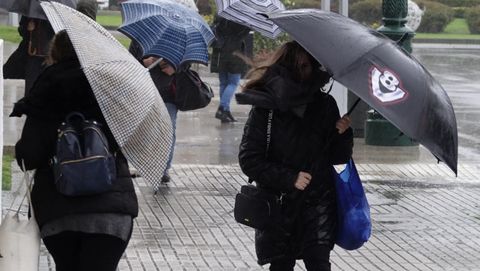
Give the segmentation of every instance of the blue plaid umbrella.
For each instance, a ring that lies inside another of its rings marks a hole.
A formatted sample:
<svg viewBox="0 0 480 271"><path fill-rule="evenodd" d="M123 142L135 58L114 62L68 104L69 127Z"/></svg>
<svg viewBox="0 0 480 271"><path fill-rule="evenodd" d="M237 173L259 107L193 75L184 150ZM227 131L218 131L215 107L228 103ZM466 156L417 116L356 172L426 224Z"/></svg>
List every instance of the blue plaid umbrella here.
<svg viewBox="0 0 480 271"><path fill-rule="evenodd" d="M208 64L208 46L214 40L214 35L205 20L196 12L181 4L167 0L131 0L121 4L122 10L123 23L118 30L136 41L141 46L144 56L156 56L164 58L177 67L183 63L194 62Z"/></svg>

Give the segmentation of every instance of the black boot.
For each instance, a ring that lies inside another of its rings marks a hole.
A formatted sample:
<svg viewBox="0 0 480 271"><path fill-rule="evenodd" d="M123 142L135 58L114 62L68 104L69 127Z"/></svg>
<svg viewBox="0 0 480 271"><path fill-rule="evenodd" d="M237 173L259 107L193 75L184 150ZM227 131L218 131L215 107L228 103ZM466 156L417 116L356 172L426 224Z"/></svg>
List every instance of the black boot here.
<svg viewBox="0 0 480 271"><path fill-rule="evenodd" d="M215 115L215 118L220 119L222 123L224 123L231 122L231 121L227 114L225 113L228 112L224 110L222 106L219 106L219 107Z"/></svg>
<svg viewBox="0 0 480 271"><path fill-rule="evenodd" d="M223 107L221 106L219 106L215 114L215 118L220 119L221 119L221 115L223 114Z"/></svg>
<svg viewBox="0 0 480 271"><path fill-rule="evenodd" d="M164 184L171 182L171 178L168 173L166 173L162 176L161 181L161 183Z"/></svg>
<svg viewBox="0 0 480 271"><path fill-rule="evenodd" d="M237 121L232 115L230 111L224 111L224 115L226 115L230 122L235 122Z"/></svg>

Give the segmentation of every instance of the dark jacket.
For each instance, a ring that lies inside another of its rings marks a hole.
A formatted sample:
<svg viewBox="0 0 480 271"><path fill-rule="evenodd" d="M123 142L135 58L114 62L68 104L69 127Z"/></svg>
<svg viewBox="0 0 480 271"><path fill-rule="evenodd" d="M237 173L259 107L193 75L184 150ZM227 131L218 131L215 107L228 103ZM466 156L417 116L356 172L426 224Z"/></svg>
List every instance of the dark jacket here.
<svg viewBox="0 0 480 271"><path fill-rule="evenodd" d="M188 71L195 74L198 79L201 80L197 73L192 71L189 64L184 64L177 68L174 74L170 75L163 72L159 65L158 65L150 70L150 75L155 86L160 94L164 103L169 103L176 104L176 92L178 87L185 87L184 91L190 90L193 87L192 91L197 91L198 85L199 83L192 80L186 73ZM140 46L137 41L133 41L130 45L129 51L143 66L143 62L142 60L144 56L142 50ZM191 80L179 83L178 80Z"/></svg>
<svg viewBox="0 0 480 271"><path fill-rule="evenodd" d="M284 216L289 217L281 227L287 231L290 236L275 230L256 231L256 250L259 264L265 264L284 256L301 258L303 250L310 245L319 244L333 248L335 239L336 211L335 194L332 171L332 165L346 163L352 155L353 135L351 128L339 136L335 129L335 123L340 117L338 108L334 99L313 87L326 82L312 82L307 86L300 85L290 78L281 67L275 67L270 70L265 86L261 89L246 91L237 95L237 101L254 105L245 126L239 153L239 162L243 172L258 185L266 188L277 194L286 193L282 207ZM312 181L307 190L300 192L293 185L300 170L312 173ZM269 109L274 109L271 130L271 140L267 156L266 153L266 144L268 115Z"/></svg>
<svg viewBox="0 0 480 271"><path fill-rule="evenodd" d="M234 51L247 56L246 47L246 39L250 30L249 28L234 22L224 19L216 15L214 23L214 29L216 40L212 46L213 47L211 61L211 66L212 72L226 72L234 74L240 74L244 73L247 67L246 63L240 58L234 55Z"/></svg>
<svg viewBox="0 0 480 271"><path fill-rule="evenodd" d="M120 150L109 129L94 96L93 92L77 60L73 60L51 65L39 76L32 89L31 93L15 104L12 116L28 115L20 140L16 144L16 157L20 166L23 159L27 169L36 169L32 194L32 203L36 218L40 227L47 222L70 214L91 213L115 213L128 214L135 218L138 213L138 204L127 162ZM117 176L112 191L97 195L78 197L68 197L58 193L55 187L52 168L49 162L54 153L58 127L68 114L73 111L79 111L88 119L93 119L102 124L112 152L116 153Z"/></svg>
<svg viewBox="0 0 480 271"><path fill-rule="evenodd" d="M161 70L160 65L158 65L151 69L150 72L151 77L164 102L167 103L175 103L175 93L172 87L172 82L174 78L174 75L168 75ZM143 58L143 53L139 43L132 41L129 50L132 55L139 61L141 62L142 66L144 65L142 60Z"/></svg>

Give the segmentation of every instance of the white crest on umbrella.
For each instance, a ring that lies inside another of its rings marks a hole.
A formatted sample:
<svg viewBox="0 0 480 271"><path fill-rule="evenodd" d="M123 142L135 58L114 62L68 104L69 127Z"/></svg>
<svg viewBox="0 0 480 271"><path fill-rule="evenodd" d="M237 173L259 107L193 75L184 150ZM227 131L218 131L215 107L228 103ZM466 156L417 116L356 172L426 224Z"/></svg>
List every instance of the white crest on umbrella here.
<svg viewBox="0 0 480 271"><path fill-rule="evenodd" d="M170 118L163 102L147 70L105 29L89 18L73 9L57 3L42 2L42 6L55 32L65 29L71 40L85 74L91 86L108 125L118 144L127 158L147 180L156 185L162 176L165 169L173 134Z"/></svg>
<svg viewBox="0 0 480 271"><path fill-rule="evenodd" d="M370 74L370 85L373 96L383 103L390 103L399 102L405 99L409 94L404 90L400 81L394 73L387 70L381 71L376 67L372 67Z"/></svg>

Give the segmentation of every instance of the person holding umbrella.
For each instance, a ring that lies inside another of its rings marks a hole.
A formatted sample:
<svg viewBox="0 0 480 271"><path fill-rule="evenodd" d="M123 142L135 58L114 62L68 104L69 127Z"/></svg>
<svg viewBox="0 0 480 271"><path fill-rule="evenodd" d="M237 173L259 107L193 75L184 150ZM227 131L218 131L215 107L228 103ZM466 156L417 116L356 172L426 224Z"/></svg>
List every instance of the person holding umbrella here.
<svg viewBox="0 0 480 271"><path fill-rule="evenodd" d="M140 45L133 39L129 49L130 53L146 67L150 69L150 74L152 79L160 94L169 114L172 123L173 137L167 162L167 167L160 181L161 183L165 184L170 182L171 178L168 171L171 167L174 153L176 134L176 125L178 109L176 103L176 90L183 86L189 90L188 87L197 84L188 76L183 76L190 68L190 64L184 63L178 67L178 72L174 67L174 66L164 59L162 61L159 57L153 56L144 56ZM177 84L177 80L190 80L189 84ZM158 186L154 187L155 193L158 189ZM154 63L160 61L158 64Z"/></svg>
<svg viewBox="0 0 480 271"><path fill-rule="evenodd" d="M19 23L18 32L22 39L17 48L8 59L3 66L4 74L5 79L25 79L25 96L29 92L38 76L42 72L45 67L45 59L47 56L49 44L55 33L40 7L27 9L32 11L41 10L36 13L27 12L22 9L13 9L14 12L22 12L22 16ZM77 0L64 2L72 7L76 4L77 10L95 20L97 9L97 4L95 0L84 0L76 1ZM38 0L28 5L39 5ZM15 3L19 5L20 3Z"/></svg>
<svg viewBox="0 0 480 271"><path fill-rule="evenodd" d="M245 40L250 30L249 28L229 20L216 16L214 22L216 42L213 48L211 64L214 70L218 69L220 85L220 104L214 118L220 119L222 123L235 122L236 120L232 115L230 109L230 103L239 84L242 74L246 69L246 65L242 57L246 54L246 47Z"/></svg>
<svg viewBox="0 0 480 271"><path fill-rule="evenodd" d="M32 205L44 244L54 259L57 271L78 270L92 270L115 271L119 261L128 244L133 228L133 219L138 215L138 203L127 161L107 124L87 78L80 65L79 60L67 33L64 29L55 35L49 53L49 66L42 72L29 93L15 104L12 116L28 116L21 136L15 147L17 161L23 170L35 170L34 183L31 195ZM110 152L115 154L116 176L110 191L86 196L66 196L57 191L51 160L54 153L58 127L72 111L81 113L88 119L92 119L101 124L108 141Z"/></svg>
<svg viewBox="0 0 480 271"><path fill-rule="evenodd" d="M167 0L126 1L121 4L123 22L118 30L131 38L132 42L129 49L130 53L144 66L149 68L150 75L168 111L172 124L173 136L168 155L167 166L159 182L166 183L172 181L168 171L170 169L173 157L175 143L176 121L178 109L176 103L175 91L182 85L196 86L199 82L194 82L190 76L183 76L190 73L190 63L197 63L208 64L208 47L214 36L205 20L195 11L182 4ZM155 193L161 184L155 179L153 185ZM182 81L183 84L176 84L176 80L190 80L190 82Z"/></svg>
<svg viewBox="0 0 480 271"><path fill-rule="evenodd" d="M22 39L17 48L8 59L3 66L4 74L5 79L25 79L25 95L27 95L33 84L43 69L46 55L47 57L48 44L54 34L53 30L50 24L47 20L40 19L24 16L23 15L19 23L18 32Z"/></svg>
<svg viewBox="0 0 480 271"><path fill-rule="evenodd" d="M250 72L251 80L243 87L243 92L236 95L237 103L253 105L246 123L239 150L239 163L243 172L259 186L277 195L282 195L282 230L275 229L257 230L255 236L255 247L259 265L270 263L270 270L293 270L297 259L303 259L307 270L330 270L330 253L335 243L336 223L336 202L332 165L349 162L353 149L353 134L348 116L340 117L339 110L333 97L320 90L330 80L330 76L314 58L294 40L286 43L274 53L269 63ZM267 148L267 135L270 139Z"/></svg>

